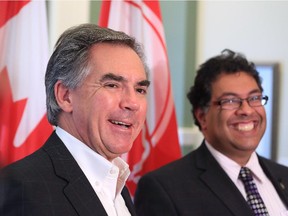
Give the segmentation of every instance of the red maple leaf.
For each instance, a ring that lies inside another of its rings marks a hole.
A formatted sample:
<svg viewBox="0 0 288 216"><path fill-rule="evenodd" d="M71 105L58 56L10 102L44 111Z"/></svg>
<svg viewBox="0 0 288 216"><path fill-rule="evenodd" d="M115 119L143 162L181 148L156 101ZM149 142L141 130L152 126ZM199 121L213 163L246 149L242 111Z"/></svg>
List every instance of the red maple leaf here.
<svg viewBox="0 0 288 216"><path fill-rule="evenodd" d="M33 152L43 145L43 144L53 130L52 126L48 123L45 114L39 123L35 128L29 135L24 142L20 147L16 147L13 145L14 139L16 132L27 102L27 98L17 101L13 101L11 86L10 85L8 73L5 67L0 73L0 161L3 166L20 159Z"/></svg>

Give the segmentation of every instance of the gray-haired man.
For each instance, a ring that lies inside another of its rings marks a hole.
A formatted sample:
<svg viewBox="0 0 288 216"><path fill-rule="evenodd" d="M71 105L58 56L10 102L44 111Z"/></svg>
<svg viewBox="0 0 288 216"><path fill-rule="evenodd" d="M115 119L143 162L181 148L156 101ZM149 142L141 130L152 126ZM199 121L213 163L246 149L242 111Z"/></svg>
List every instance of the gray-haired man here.
<svg viewBox="0 0 288 216"><path fill-rule="evenodd" d="M29 156L3 169L0 196L0 215L54 216L73 215L90 216L101 215L118 216L135 215L135 211L128 191L124 184L130 173L128 165L119 157L131 149L133 142L139 133L145 120L147 105L146 94L149 86L148 73L141 47L133 38L123 33L91 24L84 24L69 29L62 34L56 44L55 49L48 63L45 80L47 99L47 114L49 122L57 127L41 149Z"/></svg>

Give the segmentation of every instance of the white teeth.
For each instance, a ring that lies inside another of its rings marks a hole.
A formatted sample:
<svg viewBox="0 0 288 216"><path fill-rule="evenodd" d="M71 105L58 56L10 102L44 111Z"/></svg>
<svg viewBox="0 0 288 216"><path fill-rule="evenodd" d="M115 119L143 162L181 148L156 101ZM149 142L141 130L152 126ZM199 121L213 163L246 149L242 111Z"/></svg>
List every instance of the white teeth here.
<svg viewBox="0 0 288 216"><path fill-rule="evenodd" d="M254 128L254 124L252 121L251 123L245 124L238 124L237 130L238 129L240 131L249 131L253 129Z"/></svg>
<svg viewBox="0 0 288 216"><path fill-rule="evenodd" d="M126 127L129 127L129 125L123 122L117 121L113 121L111 122L118 125L122 125Z"/></svg>

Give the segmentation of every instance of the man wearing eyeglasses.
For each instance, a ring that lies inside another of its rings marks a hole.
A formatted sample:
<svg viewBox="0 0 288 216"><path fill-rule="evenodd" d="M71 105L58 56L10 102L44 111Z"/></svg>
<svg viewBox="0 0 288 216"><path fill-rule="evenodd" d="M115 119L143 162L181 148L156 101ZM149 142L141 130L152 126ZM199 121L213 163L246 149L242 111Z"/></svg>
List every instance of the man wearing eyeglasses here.
<svg viewBox="0 0 288 216"><path fill-rule="evenodd" d="M189 216L193 215L200 216L250 216L254 215L277 216L288 215L288 168L273 162L258 155L255 151L266 129L266 115L264 106L268 101L268 97L264 95L260 77L253 63L248 61L243 55L225 49L221 54L210 59L200 66L196 76L194 85L190 90L187 96L192 106L192 112L196 124L204 136L204 140L199 148L182 158L146 175L140 179L136 193L135 200L136 209L139 216L152 216L156 215L175 216Z"/></svg>

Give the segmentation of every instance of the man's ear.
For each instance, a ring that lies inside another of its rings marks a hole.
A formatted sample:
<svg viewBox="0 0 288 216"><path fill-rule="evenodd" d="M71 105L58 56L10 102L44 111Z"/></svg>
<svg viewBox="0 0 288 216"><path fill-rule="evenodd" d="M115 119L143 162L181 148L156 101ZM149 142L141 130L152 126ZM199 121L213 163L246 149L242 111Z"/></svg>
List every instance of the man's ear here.
<svg viewBox="0 0 288 216"><path fill-rule="evenodd" d="M207 126L206 120L206 116L207 112L204 110L199 108L194 111L195 116L200 124L201 126L201 130L203 130L201 131L206 130Z"/></svg>
<svg viewBox="0 0 288 216"><path fill-rule="evenodd" d="M70 92L70 88L69 90L65 85L63 85L62 81L58 80L54 86L54 92L56 100L58 104L64 112L71 112L73 110Z"/></svg>

